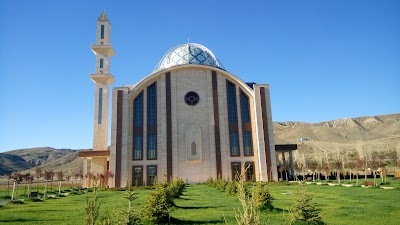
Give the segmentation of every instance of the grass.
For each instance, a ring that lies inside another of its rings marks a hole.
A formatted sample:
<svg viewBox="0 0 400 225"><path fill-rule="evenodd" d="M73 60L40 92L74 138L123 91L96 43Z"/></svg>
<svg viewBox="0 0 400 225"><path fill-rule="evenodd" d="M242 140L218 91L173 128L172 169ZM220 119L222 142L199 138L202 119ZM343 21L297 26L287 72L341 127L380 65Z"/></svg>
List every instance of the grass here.
<svg viewBox="0 0 400 225"><path fill-rule="evenodd" d="M385 190L378 188L345 187L339 186L317 185L313 184L307 185L308 191L314 193L314 201L318 203L322 213L322 219L329 224L397 224L400 219L400 190L397 181L389 180L390 184L396 184L397 189ZM189 185L184 191L182 196L175 200L176 207L171 212L173 224L235 224L235 212L240 206L239 199L224 192L207 186L203 184ZM23 204L7 204L0 207L0 224L16 224L20 225L39 224L84 224L85 194L70 195L66 197L58 197L51 199L44 199L38 202L25 200ZM273 205L275 209L271 211L267 210L262 212L262 221L268 220L272 224L280 224L287 213L286 211L290 206L295 196L296 191L301 187L297 185L288 185L282 183L269 185L270 192L274 198ZM127 200L123 198L124 191L100 191L100 198L101 204L100 217L105 216L107 212L112 212L115 208L127 208ZM133 203L133 209L139 209L151 190L145 189L137 189L138 197ZM0 196L5 196L3 188Z"/></svg>

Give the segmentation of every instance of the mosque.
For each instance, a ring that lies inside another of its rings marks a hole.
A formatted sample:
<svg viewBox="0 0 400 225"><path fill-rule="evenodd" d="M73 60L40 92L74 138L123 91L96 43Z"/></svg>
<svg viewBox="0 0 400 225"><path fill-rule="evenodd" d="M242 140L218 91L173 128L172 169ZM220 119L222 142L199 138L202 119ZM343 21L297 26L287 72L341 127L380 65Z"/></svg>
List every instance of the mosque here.
<svg viewBox="0 0 400 225"><path fill-rule="evenodd" d="M97 21L96 43L90 46L96 57L96 72L89 75L95 86L93 151L80 152L79 157L84 158L84 173L100 174L110 172L115 176L107 182L110 187L125 187L128 181L135 185L151 185L155 180L170 179L177 177L189 182L203 182L210 177L217 178L233 179L244 164L247 168L246 181L264 181L277 180L277 173L269 88L268 84L247 83L226 70L222 64L209 49L199 44L189 43L178 45L167 51L158 64L153 72L134 84L110 88L115 79L110 70L110 57L115 55L110 39L110 23L104 11ZM109 98L112 94L111 131L111 143L109 147L108 138Z"/></svg>

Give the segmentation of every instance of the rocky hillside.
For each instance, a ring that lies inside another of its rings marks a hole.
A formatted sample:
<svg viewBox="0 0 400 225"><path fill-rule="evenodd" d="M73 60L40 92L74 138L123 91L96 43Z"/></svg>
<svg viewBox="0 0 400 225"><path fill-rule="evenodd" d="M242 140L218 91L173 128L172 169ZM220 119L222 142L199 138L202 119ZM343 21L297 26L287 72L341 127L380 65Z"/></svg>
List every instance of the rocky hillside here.
<svg viewBox="0 0 400 225"><path fill-rule="evenodd" d="M386 156L390 158L396 151L400 151L400 114L388 114L390 115L373 116L354 118L347 118L319 123L287 122L274 122L274 128L275 144L298 143L298 149L297 154L303 154L307 158L316 158L321 157L325 158L335 154L346 154L352 156L356 155L362 149L372 152L381 152Z"/></svg>
<svg viewBox="0 0 400 225"><path fill-rule="evenodd" d="M80 150L62 149L57 149L49 147L41 147L37 148L21 149L0 153L0 175L5 175L15 171L22 171L31 169L38 166L45 168L59 169L67 166L71 168L77 168L84 163L77 157Z"/></svg>

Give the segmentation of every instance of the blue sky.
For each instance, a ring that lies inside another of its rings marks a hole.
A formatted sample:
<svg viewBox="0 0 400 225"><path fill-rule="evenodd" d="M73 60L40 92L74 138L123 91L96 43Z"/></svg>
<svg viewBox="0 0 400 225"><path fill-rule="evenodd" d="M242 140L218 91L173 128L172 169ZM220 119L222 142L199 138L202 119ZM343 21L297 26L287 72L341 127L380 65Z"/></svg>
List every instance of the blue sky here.
<svg viewBox="0 0 400 225"><path fill-rule="evenodd" d="M57 1L51 0L27 1L0 0L0 151L31 147L48 146L59 148L92 148L94 85L88 76L95 71L95 57L90 49L90 44L95 42L96 20L105 9L112 25L112 44L117 54L111 60L111 70L116 80L115 86L134 83L151 72L167 50L172 47L190 41L204 45L212 51L228 71L246 81L270 84L273 121L291 121L320 122L348 117L400 113L400 1L370 1L366 0L320 1L307 0L289 1L219 1L212 0L194 1L136 1L84 0Z"/></svg>

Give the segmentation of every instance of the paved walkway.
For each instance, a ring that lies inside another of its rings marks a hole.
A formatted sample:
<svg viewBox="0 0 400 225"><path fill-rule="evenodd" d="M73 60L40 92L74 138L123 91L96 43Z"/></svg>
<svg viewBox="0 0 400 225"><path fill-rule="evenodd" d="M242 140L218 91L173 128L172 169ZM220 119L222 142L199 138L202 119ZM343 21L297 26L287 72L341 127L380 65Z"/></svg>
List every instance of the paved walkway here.
<svg viewBox="0 0 400 225"><path fill-rule="evenodd" d="M11 200L0 200L0 205L5 205L6 204Z"/></svg>

